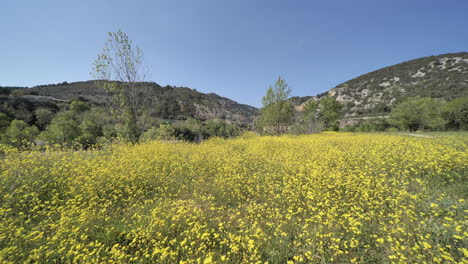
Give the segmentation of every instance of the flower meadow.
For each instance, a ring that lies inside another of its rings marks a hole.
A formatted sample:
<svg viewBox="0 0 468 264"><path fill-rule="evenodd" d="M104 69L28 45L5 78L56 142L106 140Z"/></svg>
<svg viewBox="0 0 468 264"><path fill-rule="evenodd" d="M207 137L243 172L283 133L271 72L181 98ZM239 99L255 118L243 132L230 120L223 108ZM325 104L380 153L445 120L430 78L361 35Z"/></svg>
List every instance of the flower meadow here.
<svg viewBox="0 0 468 264"><path fill-rule="evenodd" d="M315 135L299 136L261 137L250 134L234 139L212 139L199 144L176 142L152 142L135 145L115 145L87 151L56 150L21 152L3 147L0 158L0 263L389 263L468 263L468 180L468 133L438 134L427 138L393 134L357 134L328 132Z"/></svg>

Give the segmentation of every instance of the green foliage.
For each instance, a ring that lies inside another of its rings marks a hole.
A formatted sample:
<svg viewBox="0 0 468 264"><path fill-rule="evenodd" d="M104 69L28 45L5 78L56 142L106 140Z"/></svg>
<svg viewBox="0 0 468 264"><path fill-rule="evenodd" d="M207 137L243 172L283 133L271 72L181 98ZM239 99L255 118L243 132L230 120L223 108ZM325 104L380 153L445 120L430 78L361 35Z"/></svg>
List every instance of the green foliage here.
<svg viewBox="0 0 468 264"><path fill-rule="evenodd" d="M1 105L0 111L1 111L6 114L13 119L22 120L26 122L27 123L31 124L34 119L34 116L32 112L34 108L34 107L33 103L23 98L14 96L16 97L11 97L5 102Z"/></svg>
<svg viewBox="0 0 468 264"><path fill-rule="evenodd" d="M70 105L70 110L75 112L77 113L81 113L91 109L90 108L89 105L84 102L74 100L76 101L72 101Z"/></svg>
<svg viewBox="0 0 468 264"><path fill-rule="evenodd" d="M190 118L183 122L178 122L174 124L174 129L176 130L177 138L181 140L193 142L201 142L205 137L205 131L202 122L198 120Z"/></svg>
<svg viewBox="0 0 468 264"><path fill-rule="evenodd" d="M338 131L339 127L339 122L341 118L342 114L342 110L343 106L334 98L329 96L326 96L319 101L319 119L323 125L324 130L329 130Z"/></svg>
<svg viewBox="0 0 468 264"><path fill-rule="evenodd" d="M84 148L90 147L98 143L98 138L103 136L103 130L102 126L96 116L91 113L83 116L81 123L79 126L79 130L82 134L75 139L78 144Z"/></svg>
<svg viewBox="0 0 468 264"><path fill-rule="evenodd" d="M457 98L452 101L448 102L442 106L441 115L446 121L446 128L450 130L468 130L468 97L464 97L462 98Z"/></svg>
<svg viewBox="0 0 468 264"><path fill-rule="evenodd" d="M372 120L367 120L357 126L357 128L355 128L355 131L360 132L382 132L386 130L389 126L388 122L384 119L370 119Z"/></svg>
<svg viewBox="0 0 468 264"><path fill-rule="evenodd" d="M5 135L7 143L13 146L21 148L25 148L32 144L39 133L39 131L36 126L30 126L25 122L21 120L13 120L10 124L6 131Z"/></svg>
<svg viewBox="0 0 468 264"><path fill-rule="evenodd" d="M402 130L408 130L412 132L419 130L440 130L444 128L445 122L441 116L441 104L437 99L430 98L412 97L414 98L409 98L394 107L390 115L389 123L397 127Z"/></svg>
<svg viewBox="0 0 468 264"><path fill-rule="evenodd" d="M45 131L41 133L40 138L49 144L58 144L65 147L72 147L74 142L81 134L79 123L75 119L74 112L72 111L65 111L57 114Z"/></svg>
<svg viewBox="0 0 468 264"><path fill-rule="evenodd" d="M5 133L6 130L10 124L10 120L6 114L2 113L0 113L0 134Z"/></svg>
<svg viewBox="0 0 468 264"><path fill-rule="evenodd" d="M270 127L274 134L280 134L284 133L286 127L293 123L294 111L293 106L291 102L287 100L291 93L291 89L290 89L285 81L279 76L274 86L269 87L266 94L262 99L263 108L261 110L261 115L258 124L261 128L269 130Z"/></svg>
<svg viewBox="0 0 468 264"><path fill-rule="evenodd" d="M212 119L205 122L206 126L206 133L211 137L221 137L225 138L234 137L240 135L241 130L239 126L236 124L231 124L219 119Z"/></svg>
<svg viewBox="0 0 468 264"><path fill-rule="evenodd" d="M39 128L44 129L47 127L47 126L51 121L55 115L55 113L51 110L47 108L39 108L34 111L36 121L35 124L38 125Z"/></svg>
<svg viewBox="0 0 468 264"><path fill-rule="evenodd" d="M148 130L141 135L140 141L147 142L145 141L160 140L164 140L168 141L177 139L176 138L176 130L170 125L172 124L160 124L159 127L153 127Z"/></svg>

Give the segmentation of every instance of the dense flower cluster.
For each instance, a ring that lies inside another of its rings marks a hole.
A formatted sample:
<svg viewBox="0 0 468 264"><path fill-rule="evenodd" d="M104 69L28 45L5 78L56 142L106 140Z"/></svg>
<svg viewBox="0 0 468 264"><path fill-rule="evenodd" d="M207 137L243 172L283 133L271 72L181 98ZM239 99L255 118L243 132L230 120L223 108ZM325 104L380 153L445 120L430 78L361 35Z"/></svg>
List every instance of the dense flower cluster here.
<svg viewBox="0 0 468 264"><path fill-rule="evenodd" d="M95 151L75 151L19 152L9 148L0 152L0 216L0 263L355 263L462 263L468 261L468 208L466 187L468 164L468 134L437 135L430 138L416 138L402 135L323 133L319 135L271 137L246 136L232 140L214 139L199 144L150 142L134 146L118 145Z"/></svg>

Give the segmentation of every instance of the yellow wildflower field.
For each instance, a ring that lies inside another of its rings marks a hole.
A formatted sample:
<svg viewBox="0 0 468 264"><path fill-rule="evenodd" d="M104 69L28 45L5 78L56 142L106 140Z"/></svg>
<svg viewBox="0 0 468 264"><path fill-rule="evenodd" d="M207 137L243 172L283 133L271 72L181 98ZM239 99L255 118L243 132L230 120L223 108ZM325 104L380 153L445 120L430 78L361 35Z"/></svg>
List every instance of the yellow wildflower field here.
<svg viewBox="0 0 468 264"><path fill-rule="evenodd" d="M0 158L0 263L388 263L466 263L468 259L468 205L467 201L468 133L439 134L426 138L392 134L321 133L316 135L269 137L248 135L235 139L211 139L200 144L152 142L135 145L114 145L100 150L84 151L61 150L20 152L3 147Z"/></svg>

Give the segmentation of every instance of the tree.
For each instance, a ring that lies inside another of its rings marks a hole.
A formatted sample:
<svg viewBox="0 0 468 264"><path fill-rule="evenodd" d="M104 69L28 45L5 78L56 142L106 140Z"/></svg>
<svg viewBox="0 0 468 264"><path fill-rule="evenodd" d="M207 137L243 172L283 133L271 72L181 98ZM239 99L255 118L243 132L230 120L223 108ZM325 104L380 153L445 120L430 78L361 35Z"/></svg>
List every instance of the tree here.
<svg viewBox="0 0 468 264"><path fill-rule="evenodd" d="M48 124L50 123L53 118L55 114L53 111L47 108L39 108L34 111L34 112L36 120L35 124L39 126L40 127L38 128L45 129Z"/></svg>
<svg viewBox="0 0 468 264"><path fill-rule="evenodd" d="M81 135L81 131L78 122L74 119L76 114L71 111L64 111L57 114L48 126L46 131L41 133L40 138L50 144L59 144L62 146L71 147L76 139Z"/></svg>
<svg viewBox="0 0 468 264"><path fill-rule="evenodd" d="M98 120L96 115L90 111L87 111L80 120L82 120L80 126L79 126L81 134L75 140L81 147L86 148L90 147L94 145L98 142L99 137L103 136L102 120Z"/></svg>
<svg viewBox="0 0 468 264"><path fill-rule="evenodd" d="M321 131L322 127L322 125L319 119L319 102L314 100L310 100L305 103L305 104L302 117L305 128L305 133L315 133Z"/></svg>
<svg viewBox="0 0 468 264"><path fill-rule="evenodd" d="M90 108L86 103L81 101L76 101L75 99L70 105L70 110L74 112L79 113L86 112L84 111L90 110Z"/></svg>
<svg viewBox="0 0 468 264"><path fill-rule="evenodd" d="M287 100L291 93L291 89L289 88L287 83L279 76L274 86L269 87L266 94L262 99L263 108L261 110L261 114L259 124L262 128L266 128L271 127L275 134L280 134L284 132L284 127L289 125L293 123L294 111L293 106L291 102Z"/></svg>
<svg viewBox="0 0 468 264"><path fill-rule="evenodd" d="M13 120L10 125L6 130L5 136L8 143L14 146L23 148L33 143L36 137L39 133L38 127L34 126L30 126L25 122L21 120Z"/></svg>
<svg viewBox="0 0 468 264"><path fill-rule="evenodd" d="M107 41L101 53L97 57L94 63L93 74L94 78L97 79L97 85L105 89L112 97L114 106L113 111L121 120L124 126L124 132L126 139L133 143L137 142L142 131L141 127L144 125L139 122L140 112L145 101L144 96L140 96L138 92L138 83L144 81L143 64L143 54L141 50L133 44L126 34L119 30L118 32L109 32Z"/></svg>
<svg viewBox="0 0 468 264"><path fill-rule="evenodd" d="M441 114L443 118L447 123L446 125L447 129L456 130L468 130L468 97L461 97L463 98L458 98L444 104L442 108Z"/></svg>
<svg viewBox="0 0 468 264"><path fill-rule="evenodd" d="M414 98L409 98L395 106L390 114L389 123L403 130L408 130L413 132L419 129L427 129L436 130L444 128L445 122L441 116L441 103L435 99L431 98L412 97Z"/></svg>
<svg viewBox="0 0 468 264"><path fill-rule="evenodd" d="M320 100L319 105L319 119L323 126L324 130L332 130L337 131L339 128L339 122L341 118L343 105L337 101L334 97L326 96Z"/></svg>
<svg viewBox="0 0 468 264"><path fill-rule="evenodd" d="M175 140L176 138L176 133L175 129L171 126L172 125L168 123L166 124L160 124L159 127L153 127L148 130L142 134L141 139L142 141L163 140L169 141L171 140Z"/></svg>

